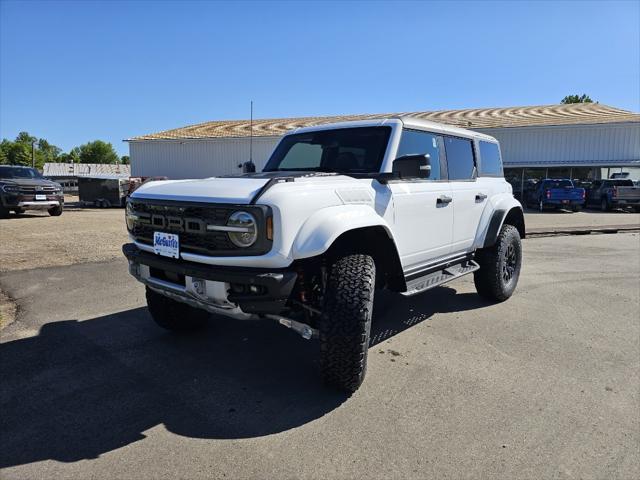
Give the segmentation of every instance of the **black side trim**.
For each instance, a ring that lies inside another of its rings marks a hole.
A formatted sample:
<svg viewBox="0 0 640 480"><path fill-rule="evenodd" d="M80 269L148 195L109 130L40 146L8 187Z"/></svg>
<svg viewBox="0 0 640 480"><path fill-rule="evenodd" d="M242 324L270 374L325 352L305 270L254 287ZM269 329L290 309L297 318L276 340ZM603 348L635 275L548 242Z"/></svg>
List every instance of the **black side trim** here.
<svg viewBox="0 0 640 480"><path fill-rule="evenodd" d="M495 244L503 221L506 216L507 212L506 210L496 210L493 214L487 230L487 232L484 243L483 248L489 247Z"/></svg>
<svg viewBox="0 0 640 480"><path fill-rule="evenodd" d="M426 265L414 271L410 271L407 273L405 273L405 277L406 281L411 281L434 272L440 270L447 268L453 265L461 263L465 261L472 260L474 257L474 253L469 253L463 255L446 260Z"/></svg>
<svg viewBox="0 0 640 480"><path fill-rule="evenodd" d="M269 180L266 184L261 187L251 200L249 204L251 205L255 205L259 198L268 190L274 185L280 183L287 182L291 182L295 181L294 177L274 177Z"/></svg>

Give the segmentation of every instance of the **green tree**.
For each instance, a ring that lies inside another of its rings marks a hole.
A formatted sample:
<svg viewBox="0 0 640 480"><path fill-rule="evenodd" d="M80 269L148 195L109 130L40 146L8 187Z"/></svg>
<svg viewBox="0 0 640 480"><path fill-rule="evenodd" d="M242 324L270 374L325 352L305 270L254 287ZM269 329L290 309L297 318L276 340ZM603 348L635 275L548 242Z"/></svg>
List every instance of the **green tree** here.
<svg viewBox="0 0 640 480"><path fill-rule="evenodd" d="M592 99L587 95L585 94L580 95L582 96L576 95L570 95L566 96L561 100L561 104L565 104L586 103L593 103Z"/></svg>
<svg viewBox="0 0 640 480"><path fill-rule="evenodd" d="M36 140L36 138L31 136L26 132L20 132L14 141L4 139L0 145L0 162L7 164L31 166L32 162L32 144L31 142Z"/></svg>
<svg viewBox="0 0 640 480"><path fill-rule="evenodd" d="M85 144L79 147L79 159L81 163L93 163L110 164L119 163L119 158L111 143L108 143L100 140L96 140Z"/></svg>
<svg viewBox="0 0 640 480"><path fill-rule="evenodd" d="M62 163L80 163L80 147L75 147L68 153L63 153L58 157L58 161Z"/></svg>
<svg viewBox="0 0 640 480"><path fill-rule="evenodd" d="M130 159L128 155L125 155L121 157L121 163L126 165L130 164Z"/></svg>
<svg viewBox="0 0 640 480"><path fill-rule="evenodd" d="M60 162L59 158L62 151L59 147L51 144L45 139L38 139L38 149L36 153L37 157L37 161L43 164L49 162Z"/></svg>

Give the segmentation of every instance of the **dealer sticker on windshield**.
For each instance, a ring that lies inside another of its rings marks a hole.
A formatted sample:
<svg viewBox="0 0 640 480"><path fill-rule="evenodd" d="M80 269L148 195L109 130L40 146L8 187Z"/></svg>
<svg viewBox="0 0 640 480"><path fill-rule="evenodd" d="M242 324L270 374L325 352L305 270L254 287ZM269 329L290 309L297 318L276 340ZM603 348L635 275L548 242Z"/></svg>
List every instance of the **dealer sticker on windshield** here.
<svg viewBox="0 0 640 480"><path fill-rule="evenodd" d="M154 253L164 256L174 258L179 258L179 238L177 234L171 234L160 232L154 232L154 241L153 243Z"/></svg>

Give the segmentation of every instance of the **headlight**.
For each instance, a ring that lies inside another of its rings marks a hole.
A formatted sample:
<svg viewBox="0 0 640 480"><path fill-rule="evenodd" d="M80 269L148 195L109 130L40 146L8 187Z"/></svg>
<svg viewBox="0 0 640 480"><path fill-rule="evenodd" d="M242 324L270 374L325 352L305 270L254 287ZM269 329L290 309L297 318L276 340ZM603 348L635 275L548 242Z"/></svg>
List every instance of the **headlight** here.
<svg viewBox="0 0 640 480"><path fill-rule="evenodd" d="M11 185L1 185L0 187L4 192L9 193L18 193L20 192L20 188L19 186Z"/></svg>
<svg viewBox="0 0 640 480"><path fill-rule="evenodd" d="M125 214L125 218L128 229L131 230L134 228L134 223L136 218L133 207L130 202L126 202Z"/></svg>
<svg viewBox="0 0 640 480"><path fill-rule="evenodd" d="M257 223L254 216L244 211L235 211L230 217L227 223L228 230L227 231L228 236L232 243L239 247L244 248L250 247L252 245L256 242L258 234Z"/></svg>

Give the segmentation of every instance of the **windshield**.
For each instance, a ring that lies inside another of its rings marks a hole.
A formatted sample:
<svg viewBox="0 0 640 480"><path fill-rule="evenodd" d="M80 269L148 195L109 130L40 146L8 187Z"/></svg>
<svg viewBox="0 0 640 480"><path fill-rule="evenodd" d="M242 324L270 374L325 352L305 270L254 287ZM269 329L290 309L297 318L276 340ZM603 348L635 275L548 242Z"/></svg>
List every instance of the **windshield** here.
<svg viewBox="0 0 640 480"><path fill-rule="evenodd" d="M384 156L391 131L391 127L361 127L355 128L335 129L290 135L285 137L276 148L264 169L265 172L274 171L315 171L354 174L378 173Z"/></svg>
<svg viewBox="0 0 640 480"><path fill-rule="evenodd" d="M547 181L544 183L544 187L547 188L570 188L574 186L570 180L553 180L551 181Z"/></svg>
<svg viewBox="0 0 640 480"><path fill-rule="evenodd" d="M41 174L36 170L32 168L27 168L7 166L0 166L0 178L10 179L23 178L42 178Z"/></svg>

